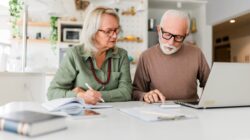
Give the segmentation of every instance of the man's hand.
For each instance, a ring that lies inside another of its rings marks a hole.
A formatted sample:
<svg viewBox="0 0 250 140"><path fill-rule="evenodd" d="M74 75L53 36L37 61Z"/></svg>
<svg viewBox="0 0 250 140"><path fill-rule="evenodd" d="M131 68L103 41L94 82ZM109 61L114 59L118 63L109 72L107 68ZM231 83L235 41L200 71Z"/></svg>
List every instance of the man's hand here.
<svg viewBox="0 0 250 140"><path fill-rule="evenodd" d="M165 101L165 97L159 90L155 89L156 90L152 90L144 95L143 100L148 103L153 103L161 101L163 104Z"/></svg>

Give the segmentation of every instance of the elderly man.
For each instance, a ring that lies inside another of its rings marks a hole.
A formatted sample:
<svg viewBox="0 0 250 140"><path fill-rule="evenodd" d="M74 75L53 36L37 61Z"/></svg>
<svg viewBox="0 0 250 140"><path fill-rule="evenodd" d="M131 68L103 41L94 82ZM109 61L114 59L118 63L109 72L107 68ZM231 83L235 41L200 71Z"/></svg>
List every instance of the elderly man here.
<svg viewBox="0 0 250 140"><path fill-rule="evenodd" d="M158 34L159 38L159 44L156 45L143 52L140 58L135 75L133 86L133 100L139 100L144 101L148 103L152 103L160 101L164 102L166 100L189 99L197 99L197 78L199 81L200 87L204 87L208 77L210 69L202 52L198 47L193 46L184 44L183 42L185 38L189 33L190 20L187 14L181 11L173 10L167 10L163 16L160 23L157 27Z"/></svg>

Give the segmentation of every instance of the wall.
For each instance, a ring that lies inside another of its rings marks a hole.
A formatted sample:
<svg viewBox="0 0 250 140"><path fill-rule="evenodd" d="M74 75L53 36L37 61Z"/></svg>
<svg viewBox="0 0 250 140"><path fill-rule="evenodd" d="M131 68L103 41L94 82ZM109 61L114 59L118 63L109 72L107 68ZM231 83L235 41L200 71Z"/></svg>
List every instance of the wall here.
<svg viewBox="0 0 250 140"><path fill-rule="evenodd" d="M243 62L250 63L250 35L248 36L243 37L239 38L236 38L231 40L231 59L233 62L233 57L236 56L237 56L237 62Z"/></svg>
<svg viewBox="0 0 250 140"><path fill-rule="evenodd" d="M234 39L242 37L247 36L250 34L250 26L248 25L244 25L246 26L242 26L239 28L240 27L236 28L232 28L228 30L223 30L219 32L214 33L213 38L214 42L216 38L220 38L225 36L229 36L230 39Z"/></svg>
<svg viewBox="0 0 250 140"><path fill-rule="evenodd" d="M7 64L7 60L9 52L10 36L10 27L8 23L9 23L9 11L7 7L7 3L4 4L2 0L2 3L0 3L0 71L6 71Z"/></svg>
<svg viewBox="0 0 250 140"><path fill-rule="evenodd" d="M9 21L9 11L7 7L0 5L0 42L5 43L9 43L9 38L8 36L10 27L8 23Z"/></svg>
<svg viewBox="0 0 250 140"><path fill-rule="evenodd" d="M210 67L211 67L212 63L212 28L211 26L207 24L207 19L205 15L206 15L206 4L202 5L196 9L194 9L193 14L194 17L199 17L199 20L197 20L197 25L199 30L200 31L195 34L196 41L197 39L197 44L201 46L198 47L201 47L202 50Z"/></svg>
<svg viewBox="0 0 250 140"><path fill-rule="evenodd" d="M150 31L148 31L148 47L151 47L157 43L158 43L158 34L156 30L156 26L160 24L161 17L164 13L167 10L163 9L159 8L160 9L153 8L149 8L148 15L148 19L154 19L154 30Z"/></svg>
<svg viewBox="0 0 250 140"><path fill-rule="evenodd" d="M237 57L238 60L237 61L241 62L245 62L245 55L248 53L250 53L250 50L247 48L243 48L247 46L245 37L246 39L249 35L250 37L250 27L248 24L246 25L235 28L228 29L217 31L219 32L214 32L213 38L213 42L214 46L218 45L222 45L220 44L216 44L215 40L218 38L222 38L226 36L230 37L229 38L229 42L226 42L230 44L231 48L230 53L231 51L231 60L232 62L236 61L232 58ZM244 52L243 55L241 50L244 50ZM242 39L242 43L241 41ZM239 53L240 51L241 53Z"/></svg>
<svg viewBox="0 0 250 140"><path fill-rule="evenodd" d="M233 17L236 17L245 13L249 12L250 8L250 1L248 0L208 0L206 11L207 10L206 18L207 16L207 23L210 25L214 25L220 23Z"/></svg>
<svg viewBox="0 0 250 140"><path fill-rule="evenodd" d="M0 5L0 16L7 15L9 15L9 12L7 7Z"/></svg>
<svg viewBox="0 0 250 140"><path fill-rule="evenodd" d="M205 22L209 25L215 25L223 22L227 20L232 18L237 17L244 14L249 12L250 10L250 6L249 8L250 2L249 0L239 0L241 1L235 0L208 0L207 6L206 9L206 15L207 21ZM245 29L248 27L244 27L242 30L243 32L239 31L240 29L235 29L235 32L232 33L238 33L238 35L234 35L229 33L230 38L234 38L238 36L242 36L246 31L249 31L249 29ZM204 49L207 54L210 58L211 55L211 63L212 61L212 44L210 46L206 46ZM227 32L227 31L217 35L219 36L223 36L228 33ZM212 42L212 41L210 42L211 44Z"/></svg>
<svg viewBox="0 0 250 140"><path fill-rule="evenodd" d="M26 0L26 5L28 5L29 12L29 16L30 20L37 21L48 21L50 17L51 16L53 15L67 18L68 17L74 17L78 20L83 20L82 18L81 11L77 11L75 8L74 0L34 0Z"/></svg>

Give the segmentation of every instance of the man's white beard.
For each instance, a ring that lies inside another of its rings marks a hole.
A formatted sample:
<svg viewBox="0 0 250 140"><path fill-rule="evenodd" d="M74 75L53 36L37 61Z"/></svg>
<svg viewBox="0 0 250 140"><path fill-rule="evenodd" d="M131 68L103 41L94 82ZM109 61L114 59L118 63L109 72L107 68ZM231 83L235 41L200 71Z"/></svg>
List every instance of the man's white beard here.
<svg viewBox="0 0 250 140"><path fill-rule="evenodd" d="M160 46L160 47L162 51L164 54L169 55L176 53L180 48L178 48L172 45L166 44L168 43L163 43L160 41L159 40Z"/></svg>

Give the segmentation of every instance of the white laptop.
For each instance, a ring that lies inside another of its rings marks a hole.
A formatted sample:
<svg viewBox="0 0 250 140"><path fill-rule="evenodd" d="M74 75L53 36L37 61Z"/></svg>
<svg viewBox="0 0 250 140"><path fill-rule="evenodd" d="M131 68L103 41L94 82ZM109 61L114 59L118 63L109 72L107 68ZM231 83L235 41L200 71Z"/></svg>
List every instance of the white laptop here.
<svg viewBox="0 0 250 140"><path fill-rule="evenodd" d="M45 99L45 74L41 73L20 73L4 72L0 72L0 106L10 102L17 101L34 101L43 102Z"/></svg>
<svg viewBox="0 0 250 140"><path fill-rule="evenodd" d="M212 67L212 69L205 87L203 92L199 100L200 101L176 101L176 103L187 106L199 109L202 108L212 108L227 107L231 107L250 106L250 64L244 63L223 63L215 62Z"/></svg>

